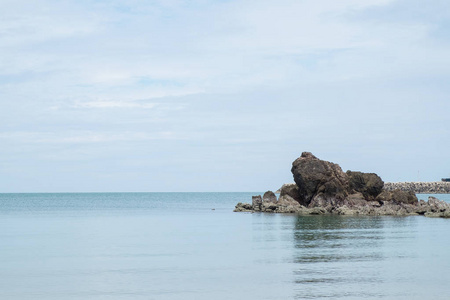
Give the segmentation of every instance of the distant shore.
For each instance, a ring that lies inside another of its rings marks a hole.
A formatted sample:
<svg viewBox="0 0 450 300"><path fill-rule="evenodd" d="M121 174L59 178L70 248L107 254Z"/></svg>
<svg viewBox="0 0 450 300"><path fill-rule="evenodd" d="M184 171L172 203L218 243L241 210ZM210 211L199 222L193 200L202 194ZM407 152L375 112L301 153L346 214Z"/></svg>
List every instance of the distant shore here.
<svg viewBox="0 0 450 300"><path fill-rule="evenodd" d="M383 189L387 191L392 191L396 189L400 189L400 190L409 192L413 192L417 194L450 194L450 182L437 181L439 182L388 182L384 183ZM281 188L275 192L280 194Z"/></svg>

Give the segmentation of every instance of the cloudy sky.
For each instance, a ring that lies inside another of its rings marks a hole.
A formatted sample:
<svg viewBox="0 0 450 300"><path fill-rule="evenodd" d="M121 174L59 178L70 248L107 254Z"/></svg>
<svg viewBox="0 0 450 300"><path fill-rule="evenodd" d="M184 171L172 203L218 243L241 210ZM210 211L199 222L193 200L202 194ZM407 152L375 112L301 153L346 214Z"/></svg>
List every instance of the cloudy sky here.
<svg viewBox="0 0 450 300"><path fill-rule="evenodd" d="M342 168L377 173L386 181L433 181L450 176L450 2L446 0L279 0L275 1L191 0L138 1L92 0L41 1L0 0L0 192L176 191L261 191L278 188L283 182L292 182L291 162L304 151L310 151L320 158L340 164Z"/></svg>

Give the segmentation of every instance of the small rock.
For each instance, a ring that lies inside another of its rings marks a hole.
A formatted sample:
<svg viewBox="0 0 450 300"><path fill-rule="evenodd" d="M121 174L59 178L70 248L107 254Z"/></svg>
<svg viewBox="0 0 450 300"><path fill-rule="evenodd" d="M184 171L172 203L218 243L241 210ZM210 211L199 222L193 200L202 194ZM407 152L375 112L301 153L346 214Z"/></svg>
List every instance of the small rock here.
<svg viewBox="0 0 450 300"><path fill-rule="evenodd" d="M261 211L262 201L262 199L260 195L256 196L252 196L252 206L254 211Z"/></svg>
<svg viewBox="0 0 450 300"><path fill-rule="evenodd" d="M266 202L272 203L276 203L277 202L277 198L275 194L271 191L268 191L264 193L263 198L263 203Z"/></svg>
<svg viewBox="0 0 450 300"><path fill-rule="evenodd" d="M252 205L247 203L243 203L239 202L235 207L234 212L251 212L252 210Z"/></svg>

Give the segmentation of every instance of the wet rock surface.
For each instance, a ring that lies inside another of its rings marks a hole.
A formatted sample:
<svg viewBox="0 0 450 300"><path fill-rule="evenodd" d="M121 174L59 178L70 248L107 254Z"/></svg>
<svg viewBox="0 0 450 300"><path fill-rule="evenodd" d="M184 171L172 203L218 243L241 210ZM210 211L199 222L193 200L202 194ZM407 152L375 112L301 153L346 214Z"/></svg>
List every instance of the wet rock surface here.
<svg viewBox="0 0 450 300"><path fill-rule="evenodd" d="M309 152L303 152L301 156L293 162L291 171L293 175L295 183L283 185L279 190L280 194L278 199L273 191L268 191L262 196L252 196L252 204L238 203L233 211L242 212L258 212L306 214L311 215L326 214L349 215L395 215L399 216L410 215L424 215L428 217L439 217L450 218L450 204L430 196L428 201L419 201L412 189L397 189L390 185L386 188L382 179L376 173L365 173L357 171L348 171L344 173L338 164L319 159ZM450 183L443 183L448 184L450 192Z"/></svg>

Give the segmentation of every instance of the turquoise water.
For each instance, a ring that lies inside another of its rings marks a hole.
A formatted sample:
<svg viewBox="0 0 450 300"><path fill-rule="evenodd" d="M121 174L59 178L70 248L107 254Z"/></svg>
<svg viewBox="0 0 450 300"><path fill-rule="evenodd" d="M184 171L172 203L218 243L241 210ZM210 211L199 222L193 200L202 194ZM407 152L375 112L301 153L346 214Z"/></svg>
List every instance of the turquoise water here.
<svg viewBox="0 0 450 300"><path fill-rule="evenodd" d="M236 202L250 202L252 193L87 193L83 194L0 194L0 299L266 299L450 299L450 220L420 217L405 217L297 216L293 215L232 213ZM441 199L450 201L450 195L436 195ZM418 195L426 200L427 196Z"/></svg>

